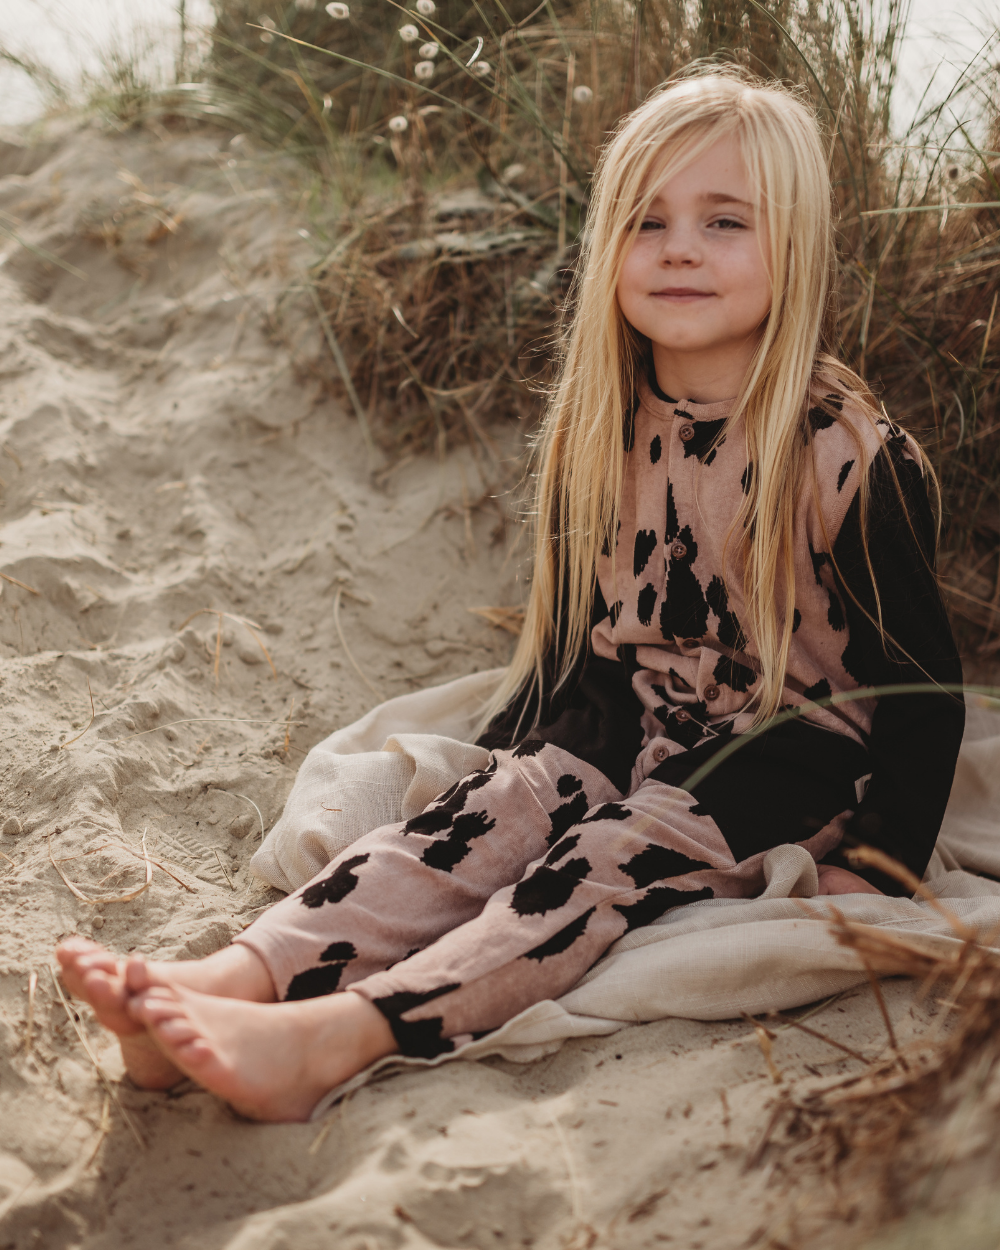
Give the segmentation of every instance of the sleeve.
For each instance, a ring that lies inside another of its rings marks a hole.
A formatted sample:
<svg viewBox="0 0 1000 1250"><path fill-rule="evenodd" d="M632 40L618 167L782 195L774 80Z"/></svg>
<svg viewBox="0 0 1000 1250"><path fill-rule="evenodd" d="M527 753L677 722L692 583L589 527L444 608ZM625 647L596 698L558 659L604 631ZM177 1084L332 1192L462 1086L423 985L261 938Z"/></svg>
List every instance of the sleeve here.
<svg viewBox="0 0 1000 1250"><path fill-rule="evenodd" d="M594 655L588 647L569 680L559 689L543 697L538 726L530 728L538 702L537 689L530 688L520 694L492 721L477 743L490 749L506 749L525 739L548 741L600 770L623 794L629 787L631 771L642 744L642 705L632 686L631 671L623 660L613 660ZM599 586L595 584L592 626L609 614Z"/></svg>
<svg viewBox="0 0 1000 1250"><path fill-rule="evenodd" d="M845 609L850 639L842 657L846 670L862 686L885 686L920 683L962 684L962 666L934 574L935 526L920 466L903 455L897 438L876 456L870 470L866 525L871 572L865 559L858 494L852 502L834 546L835 576ZM965 722L963 695L933 689L923 693L879 697L873 716L869 749L872 777L849 825L844 845L863 843L884 851L922 878L934 847L951 789ZM838 852L826 860L847 867L889 895L908 895L905 885L875 870L854 867ZM871 573L875 579L886 637L884 644L876 623L878 615Z"/></svg>

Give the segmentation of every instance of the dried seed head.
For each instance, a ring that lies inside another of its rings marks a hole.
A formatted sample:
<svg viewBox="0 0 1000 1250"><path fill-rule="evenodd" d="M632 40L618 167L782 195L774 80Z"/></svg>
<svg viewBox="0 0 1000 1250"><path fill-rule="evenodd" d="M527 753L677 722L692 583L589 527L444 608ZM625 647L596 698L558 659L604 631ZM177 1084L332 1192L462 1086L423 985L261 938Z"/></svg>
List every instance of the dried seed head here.
<svg viewBox="0 0 1000 1250"><path fill-rule="evenodd" d="M435 42L428 42L421 45L419 49L419 54L422 59L426 59L433 60L437 55L439 51L439 45Z"/></svg>
<svg viewBox="0 0 1000 1250"><path fill-rule="evenodd" d="M409 123L406 117L401 115L396 115L391 118L388 123L389 130L395 133L404 133L408 128Z"/></svg>
<svg viewBox="0 0 1000 1250"><path fill-rule="evenodd" d="M274 35L267 31L261 32L259 37L261 42L267 44L273 43L274 39Z"/></svg>
<svg viewBox="0 0 1000 1250"><path fill-rule="evenodd" d="M332 108L332 97L328 94L323 96L323 105L322 110L325 115L330 112Z"/></svg>
<svg viewBox="0 0 1000 1250"><path fill-rule="evenodd" d="M960 174L960 169L957 164L953 164L947 168L947 175L950 180L957 180Z"/></svg>
<svg viewBox="0 0 1000 1250"><path fill-rule="evenodd" d="M490 76L493 72L490 64L485 61L477 61L472 67L472 73L476 76L484 79Z"/></svg>
<svg viewBox="0 0 1000 1250"><path fill-rule="evenodd" d="M525 173L525 166L520 163L514 163L505 168L502 174L502 178L504 182L511 183L515 181Z"/></svg>
<svg viewBox="0 0 1000 1250"><path fill-rule="evenodd" d="M576 103L584 105L591 103L593 99L593 91L589 86L582 84L577 86L573 90L573 99Z"/></svg>
<svg viewBox="0 0 1000 1250"><path fill-rule="evenodd" d="M335 2L326 5L326 11L330 16L336 20L345 20L349 18L350 14L349 6L339 0L335 0Z"/></svg>
<svg viewBox="0 0 1000 1250"><path fill-rule="evenodd" d="M416 7L418 13L425 17L432 17L436 10L436 5L434 0L417 0Z"/></svg>
<svg viewBox="0 0 1000 1250"><path fill-rule="evenodd" d="M406 24L399 29L400 38L406 43L412 43L417 41L420 37L420 33L417 27L412 24Z"/></svg>
<svg viewBox="0 0 1000 1250"><path fill-rule="evenodd" d="M277 28L275 22L268 16L262 16L259 23L268 30L274 32Z"/></svg>
<svg viewBox="0 0 1000 1250"><path fill-rule="evenodd" d="M417 79L427 81L433 76L435 67L433 61L427 60L421 60L414 67L414 75Z"/></svg>

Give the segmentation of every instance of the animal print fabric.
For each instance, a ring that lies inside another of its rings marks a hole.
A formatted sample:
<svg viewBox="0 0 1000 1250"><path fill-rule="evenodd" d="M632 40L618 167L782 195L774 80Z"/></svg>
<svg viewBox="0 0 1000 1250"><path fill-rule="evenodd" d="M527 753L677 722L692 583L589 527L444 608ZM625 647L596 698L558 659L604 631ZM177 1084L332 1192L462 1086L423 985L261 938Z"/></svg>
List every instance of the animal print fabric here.
<svg viewBox="0 0 1000 1250"><path fill-rule="evenodd" d="M741 571L734 562L734 519L755 470L748 460L742 417L723 432L732 405L672 401L643 379L626 436L627 458L616 547L599 558L598 580L609 614L592 629L593 655L626 661L643 711L641 721L645 743L661 735L675 754L719 733L741 733L753 718L744 710L758 688L754 645L743 630L746 614ZM815 492L810 481L800 494L795 515L795 608L783 703L790 707L859 686L845 664L847 614L829 554L860 483L861 471L888 439L895 439L902 458L919 463L917 445L885 420L874 430L846 396L819 381L814 387L808 419L815 460ZM837 714L819 707L809 713L812 722L865 743L872 724L873 701L844 704ZM849 421L850 429L834 418L834 411ZM783 601L783 586L774 587L779 604Z"/></svg>
<svg viewBox="0 0 1000 1250"><path fill-rule="evenodd" d="M561 996L625 931L656 921L669 908L699 899L751 897L763 889L762 864L766 850L789 836L778 820L764 846L739 862L710 812L685 789L648 777L624 797L601 772L555 746L533 739L510 751L495 751L487 768L462 780L409 822L386 826L358 840L309 883L268 911L237 938L264 959L282 1000L316 997L349 988L375 1004L388 1020L403 1054L429 1056L452 1050L458 1040L490 1031L536 1001ZM824 814L829 823L806 834L801 843L818 859L838 844L842 831L834 811L844 796L832 794ZM653 768L670 761L665 751L649 759Z"/></svg>

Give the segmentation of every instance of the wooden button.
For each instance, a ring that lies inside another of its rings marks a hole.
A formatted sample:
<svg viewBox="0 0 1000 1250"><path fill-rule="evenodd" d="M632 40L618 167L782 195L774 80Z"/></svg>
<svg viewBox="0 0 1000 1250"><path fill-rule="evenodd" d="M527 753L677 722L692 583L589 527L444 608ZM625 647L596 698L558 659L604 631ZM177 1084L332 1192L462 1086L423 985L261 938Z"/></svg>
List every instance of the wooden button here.
<svg viewBox="0 0 1000 1250"><path fill-rule="evenodd" d="M681 425L678 431L678 435L682 442L687 443L693 439L695 435L694 427L690 424L685 423Z"/></svg>
<svg viewBox="0 0 1000 1250"><path fill-rule="evenodd" d="M666 747L661 745L654 747L653 755L655 761L660 762L666 759L668 755L668 751Z"/></svg>
<svg viewBox="0 0 1000 1250"><path fill-rule="evenodd" d="M691 716L689 712L683 709L679 709L675 714L675 720L679 723L685 723L691 719Z"/></svg>
<svg viewBox="0 0 1000 1250"><path fill-rule="evenodd" d="M687 547L683 542L675 541L671 546L670 553L673 558L678 560L683 559L687 552Z"/></svg>
<svg viewBox="0 0 1000 1250"><path fill-rule="evenodd" d="M719 698L721 692L719 686L714 684L709 684L704 691L704 699L707 701L713 701Z"/></svg>

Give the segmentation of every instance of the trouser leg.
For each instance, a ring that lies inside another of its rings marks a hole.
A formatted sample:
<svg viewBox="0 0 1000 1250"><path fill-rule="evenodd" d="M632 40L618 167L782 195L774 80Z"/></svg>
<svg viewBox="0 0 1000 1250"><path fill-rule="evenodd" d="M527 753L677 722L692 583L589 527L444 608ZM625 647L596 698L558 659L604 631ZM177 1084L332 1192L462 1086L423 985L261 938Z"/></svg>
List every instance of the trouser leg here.
<svg viewBox="0 0 1000 1250"><path fill-rule="evenodd" d="M305 886L270 909L235 940L252 948L266 963L281 999L298 999L331 993L400 962L476 917L496 891L519 880L528 865L546 854L552 845L593 807L620 797L620 792L597 770L551 744L528 743L512 751L495 752L487 768L464 779L409 822L380 828L355 843Z"/></svg>
<svg viewBox="0 0 1000 1250"><path fill-rule="evenodd" d="M385 1014L403 1053L430 1055L453 1049L453 1037L490 1031L532 1003L564 994L616 939L630 929L656 921L669 908L702 898L750 896L760 891L762 853L738 865L717 824L686 791L649 779L626 799L597 806L571 827L513 884L498 889L478 915L448 932L423 951L351 985Z"/></svg>

